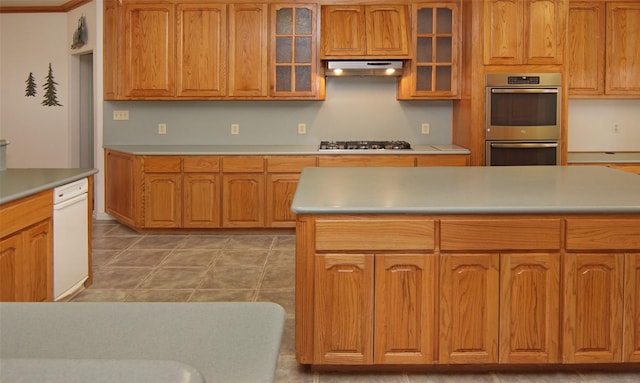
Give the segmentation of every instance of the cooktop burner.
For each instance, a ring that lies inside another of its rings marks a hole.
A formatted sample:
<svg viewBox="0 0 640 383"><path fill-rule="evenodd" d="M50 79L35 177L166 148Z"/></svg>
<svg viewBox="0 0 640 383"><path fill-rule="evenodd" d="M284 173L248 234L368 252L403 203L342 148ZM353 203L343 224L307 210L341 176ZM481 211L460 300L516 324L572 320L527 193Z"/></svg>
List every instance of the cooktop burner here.
<svg viewBox="0 0 640 383"><path fill-rule="evenodd" d="M403 150L412 149L409 143L405 141L321 141L319 148L319 150Z"/></svg>

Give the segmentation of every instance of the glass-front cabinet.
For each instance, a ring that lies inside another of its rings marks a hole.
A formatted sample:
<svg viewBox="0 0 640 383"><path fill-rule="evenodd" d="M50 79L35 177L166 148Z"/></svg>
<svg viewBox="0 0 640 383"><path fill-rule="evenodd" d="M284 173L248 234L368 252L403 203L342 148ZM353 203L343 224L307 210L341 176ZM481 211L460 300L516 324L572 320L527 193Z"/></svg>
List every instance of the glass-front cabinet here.
<svg viewBox="0 0 640 383"><path fill-rule="evenodd" d="M400 82L399 99L457 98L459 86L459 41L460 32L458 4L450 3L424 2L412 4L412 42L416 58L406 65Z"/></svg>
<svg viewBox="0 0 640 383"><path fill-rule="evenodd" d="M317 58L317 4L273 4L271 12L272 20L271 24L272 32L271 38L272 48L270 85L272 97L286 97L317 98L319 91L319 82Z"/></svg>

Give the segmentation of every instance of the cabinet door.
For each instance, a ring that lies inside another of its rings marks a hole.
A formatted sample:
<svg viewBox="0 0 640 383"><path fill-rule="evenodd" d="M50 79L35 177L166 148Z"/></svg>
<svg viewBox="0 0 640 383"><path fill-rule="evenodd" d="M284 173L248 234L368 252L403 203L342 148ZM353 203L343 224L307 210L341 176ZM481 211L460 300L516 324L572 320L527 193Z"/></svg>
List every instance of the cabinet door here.
<svg viewBox="0 0 640 383"><path fill-rule="evenodd" d="M368 56L382 56L405 57L409 57L409 19L406 5L370 5L366 7L365 19L366 37L366 51Z"/></svg>
<svg viewBox="0 0 640 383"><path fill-rule="evenodd" d="M317 5L313 4L286 5L274 4L271 10L271 24L274 28L271 38L271 54L270 63L271 67L270 80L271 97L310 97L318 95L318 84L319 80L317 64Z"/></svg>
<svg viewBox="0 0 640 383"><path fill-rule="evenodd" d="M562 64L563 60L564 38L566 26L566 0L524 0L525 7L524 12L524 64Z"/></svg>
<svg viewBox="0 0 640 383"><path fill-rule="evenodd" d="M167 3L136 3L128 2L123 5L123 61L122 69L123 83L123 92L125 97L140 98L154 98L173 97L175 93L175 49L174 45L175 35L175 9L173 4Z"/></svg>
<svg viewBox="0 0 640 383"><path fill-rule="evenodd" d="M622 361L623 281L623 254L585 254L567 253L564 257L564 304L563 357L563 363L610 363Z"/></svg>
<svg viewBox="0 0 640 383"><path fill-rule="evenodd" d="M189 228L214 228L220 226L220 193L219 176L214 174L183 174L183 218L182 227Z"/></svg>
<svg viewBox="0 0 640 383"><path fill-rule="evenodd" d="M322 54L323 57L340 56L365 56L367 43L366 38L364 6L352 5L335 5L330 6L322 6L322 14L321 18L322 22L321 34Z"/></svg>
<svg viewBox="0 0 640 383"><path fill-rule="evenodd" d="M23 232L24 242L24 251L21 259L19 263L21 266L22 293L20 299L22 301L37 302L51 301L53 297L53 244L52 219L48 219L27 229Z"/></svg>
<svg viewBox="0 0 640 383"><path fill-rule="evenodd" d="M19 270L19 264L21 259L22 241L22 233L18 233L4 238L0 240L0 302L14 302L19 300L19 285L20 281Z"/></svg>
<svg viewBox="0 0 640 383"><path fill-rule="evenodd" d="M107 213L111 214L120 221L128 225L137 226L136 208L136 204L141 198L140 192L136 180L136 173L140 169L136 169L138 162L133 155L107 150L105 153L105 205Z"/></svg>
<svg viewBox="0 0 640 383"><path fill-rule="evenodd" d="M156 228L173 228L180 227L182 223L182 186L181 175L178 173L147 173L145 176L145 227Z"/></svg>
<svg viewBox="0 0 640 383"><path fill-rule="evenodd" d="M458 40L461 33L459 21L459 9L456 3L418 3L412 5L413 25L412 29L413 33L412 40L415 58L405 65L409 70L405 69L405 73L400 82L400 93L399 98L452 98L458 96L459 63L459 47Z"/></svg>
<svg viewBox="0 0 640 383"><path fill-rule="evenodd" d="M267 4L241 3L229 4L229 97L264 97L268 95L267 67L267 23L268 17Z"/></svg>
<svg viewBox="0 0 640 383"><path fill-rule="evenodd" d="M433 363L434 357L436 315L435 311L436 283L436 262L435 255L384 255L376 254L375 259L375 306L374 363L379 364L418 364Z"/></svg>
<svg viewBox="0 0 640 383"><path fill-rule="evenodd" d="M636 253L625 254L625 261L624 314L624 339L623 344L624 348L623 359L624 362L640 362L640 254Z"/></svg>
<svg viewBox="0 0 640 383"><path fill-rule="evenodd" d="M477 254L473 255L457 254L445 254L441 256L440 283L440 323L439 362L444 364L457 363L498 363L498 332L499 254Z"/></svg>
<svg viewBox="0 0 640 383"><path fill-rule="evenodd" d="M560 254L500 254L500 363L558 363L558 356L560 320L559 307Z"/></svg>
<svg viewBox="0 0 640 383"><path fill-rule="evenodd" d="M524 7L523 0L485 0L484 5L484 64L495 64L510 65L523 63L523 19Z"/></svg>
<svg viewBox="0 0 640 383"><path fill-rule="evenodd" d="M604 94L605 56L605 2L570 2L569 6L568 29L568 91L570 95L599 95Z"/></svg>
<svg viewBox="0 0 640 383"><path fill-rule="evenodd" d="M227 74L227 13L225 4L177 4L177 32L176 36L177 52L176 57L177 77L177 97L213 97L226 96Z"/></svg>
<svg viewBox="0 0 640 383"><path fill-rule="evenodd" d="M222 223L223 227L264 227L264 174L259 174L246 173L242 174L223 174L223 201L222 205L223 219Z"/></svg>
<svg viewBox="0 0 640 383"><path fill-rule="evenodd" d="M469 155L424 155L422 156L416 156L416 167L431 166L469 166Z"/></svg>
<svg viewBox="0 0 640 383"><path fill-rule="evenodd" d="M103 63L103 94L105 100L116 100L119 96L119 81L120 75L118 71L119 66L118 63L120 55L121 21L120 2L117 0L103 0L103 54L104 58Z"/></svg>
<svg viewBox="0 0 640 383"><path fill-rule="evenodd" d="M315 255L315 319L314 364L371 364L373 360L373 304L374 282L374 266L373 255L348 254L350 255Z"/></svg>
<svg viewBox="0 0 640 383"><path fill-rule="evenodd" d="M291 203L293 199L300 175L298 174L270 174L268 180L266 210L266 227L295 227L296 216L291 210Z"/></svg>
<svg viewBox="0 0 640 383"><path fill-rule="evenodd" d="M640 95L640 49L638 49L638 36L640 36L640 2L613 2L607 4L606 67L606 94L617 95Z"/></svg>

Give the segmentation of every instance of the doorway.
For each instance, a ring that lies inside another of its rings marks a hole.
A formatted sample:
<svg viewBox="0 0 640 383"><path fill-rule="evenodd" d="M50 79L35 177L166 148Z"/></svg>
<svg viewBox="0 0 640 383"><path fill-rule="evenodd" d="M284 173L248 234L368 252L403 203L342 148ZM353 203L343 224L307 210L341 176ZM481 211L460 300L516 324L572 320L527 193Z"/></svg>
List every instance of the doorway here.
<svg viewBox="0 0 640 383"><path fill-rule="evenodd" d="M94 123L93 75L93 53L79 55L79 135L78 142L79 148L78 152L79 158L79 167L84 168L94 168L94 148L95 144Z"/></svg>

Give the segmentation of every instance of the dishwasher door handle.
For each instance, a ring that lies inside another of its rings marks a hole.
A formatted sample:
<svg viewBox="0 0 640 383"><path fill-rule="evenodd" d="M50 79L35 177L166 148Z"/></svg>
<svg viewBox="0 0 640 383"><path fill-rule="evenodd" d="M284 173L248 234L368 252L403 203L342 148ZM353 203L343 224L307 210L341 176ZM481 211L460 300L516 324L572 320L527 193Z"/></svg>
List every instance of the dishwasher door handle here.
<svg viewBox="0 0 640 383"><path fill-rule="evenodd" d="M54 210L60 210L77 203L82 201L87 200L88 196L86 192L77 196L65 201L57 203L53 205Z"/></svg>

